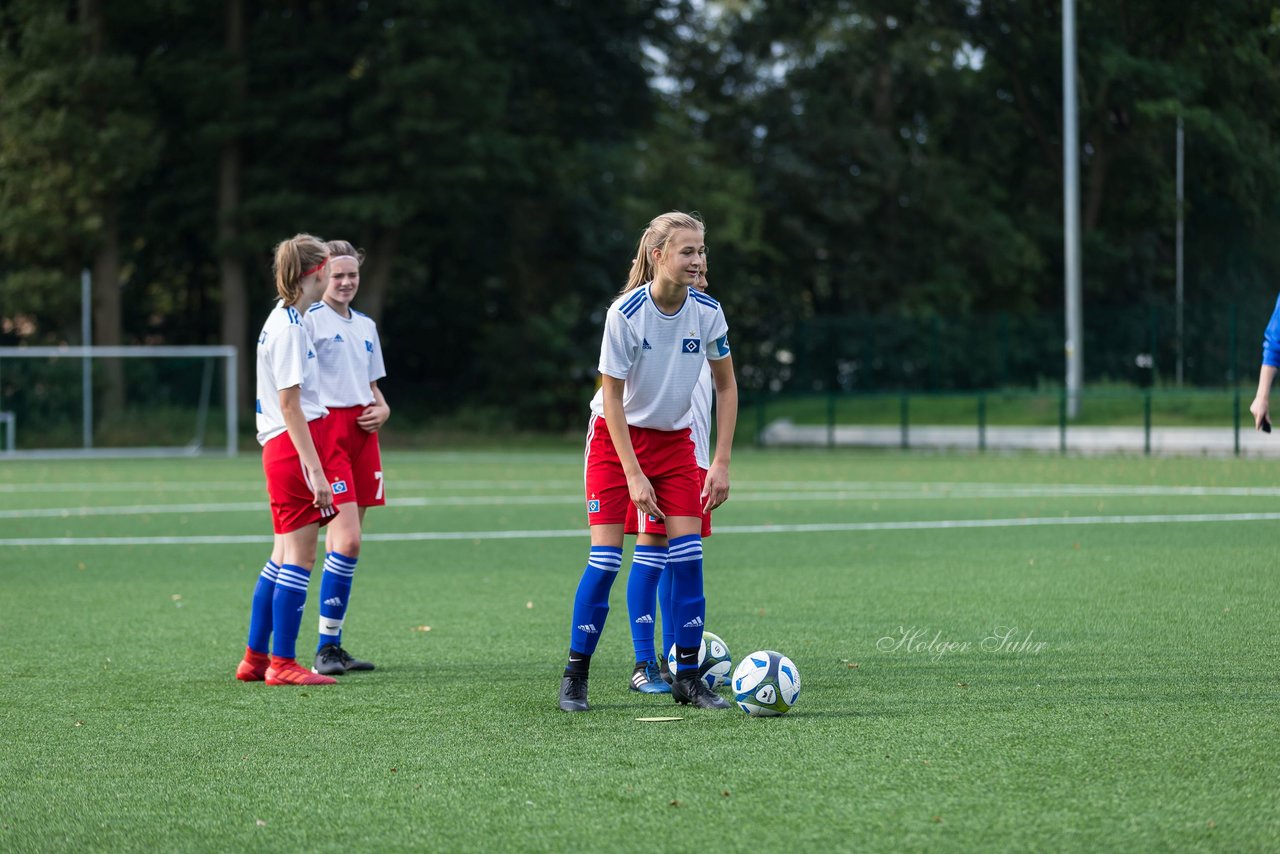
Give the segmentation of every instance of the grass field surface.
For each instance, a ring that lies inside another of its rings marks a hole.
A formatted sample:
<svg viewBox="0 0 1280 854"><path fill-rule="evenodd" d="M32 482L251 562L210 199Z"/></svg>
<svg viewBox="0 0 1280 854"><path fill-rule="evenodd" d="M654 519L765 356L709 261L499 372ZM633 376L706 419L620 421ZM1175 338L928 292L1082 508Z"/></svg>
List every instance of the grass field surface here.
<svg viewBox="0 0 1280 854"><path fill-rule="evenodd" d="M953 456L740 450L733 463L733 492L706 547L707 627L725 639L735 657L773 647L795 660L804 684L797 707L777 720L676 707L669 698L628 692L632 657L622 577L614 587L612 615L592 664L590 713L566 715L555 707L574 589L587 554L579 456L576 452L391 453L385 462L390 506L370 511L343 644L379 668L318 689L236 683L253 581L269 553L269 525L258 459L8 462L0 468L0 544L6 666L0 681L0 850L436 850L645 851L705 847L710 851L1275 850L1280 847L1280 681L1276 666L1280 463L1241 460ZM315 649L317 572L299 640L300 655Z"/></svg>

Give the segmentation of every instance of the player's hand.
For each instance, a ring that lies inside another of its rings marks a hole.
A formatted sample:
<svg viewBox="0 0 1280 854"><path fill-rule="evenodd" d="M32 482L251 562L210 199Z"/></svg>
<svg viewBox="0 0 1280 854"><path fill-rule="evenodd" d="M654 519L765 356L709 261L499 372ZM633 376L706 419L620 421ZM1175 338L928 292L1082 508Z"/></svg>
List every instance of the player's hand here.
<svg viewBox="0 0 1280 854"><path fill-rule="evenodd" d="M665 518L656 501L656 493L647 477L642 472L628 477L628 488L630 497L633 504L639 511L660 521Z"/></svg>
<svg viewBox="0 0 1280 854"><path fill-rule="evenodd" d="M390 414L389 406L379 404L375 402L363 410L356 420L358 426L368 432L373 433L377 432L389 418Z"/></svg>
<svg viewBox="0 0 1280 854"><path fill-rule="evenodd" d="M730 487L727 465L721 465L713 463L708 471L701 495L703 503L703 513L709 513L727 501Z"/></svg>
<svg viewBox="0 0 1280 854"><path fill-rule="evenodd" d="M323 510L331 509L333 505L333 494L332 489L323 470L314 470L309 473L313 492L313 506Z"/></svg>
<svg viewBox="0 0 1280 854"><path fill-rule="evenodd" d="M1249 408L1254 417L1256 430L1262 431L1264 422L1270 424L1269 413L1269 400L1267 397L1259 396L1254 399Z"/></svg>

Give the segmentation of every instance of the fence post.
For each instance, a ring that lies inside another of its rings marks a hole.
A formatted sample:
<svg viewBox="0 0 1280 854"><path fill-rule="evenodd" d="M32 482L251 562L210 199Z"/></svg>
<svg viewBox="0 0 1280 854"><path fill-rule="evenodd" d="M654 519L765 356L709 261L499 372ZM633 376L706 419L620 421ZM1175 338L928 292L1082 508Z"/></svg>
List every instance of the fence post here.
<svg viewBox="0 0 1280 854"><path fill-rule="evenodd" d="M980 453L984 453L986 449L986 397L985 393L979 393L977 404L978 434L978 448Z"/></svg>
<svg viewBox="0 0 1280 854"><path fill-rule="evenodd" d="M1059 406L1059 449L1061 454L1065 455L1067 450L1067 423L1068 401L1068 393L1065 383L1060 393Z"/></svg>
<svg viewBox="0 0 1280 854"><path fill-rule="evenodd" d="M1143 398L1144 410L1144 455L1150 456L1151 452L1151 431L1152 409L1152 393L1149 389L1144 392Z"/></svg>
<svg viewBox="0 0 1280 854"><path fill-rule="evenodd" d="M1241 402L1239 386L1237 384L1233 389L1233 422L1234 444L1234 455L1238 457L1241 455L1241 442L1240 438L1241 424Z"/></svg>
<svg viewBox="0 0 1280 854"><path fill-rule="evenodd" d="M835 438L836 416L836 393L833 389L828 395L827 418L827 445L829 449L833 449L836 445Z"/></svg>
<svg viewBox="0 0 1280 854"><path fill-rule="evenodd" d="M1009 384L1010 334L1008 314L1002 310L999 314L999 363L1000 383L1001 387L1008 388Z"/></svg>
<svg viewBox="0 0 1280 854"><path fill-rule="evenodd" d="M1229 324L1229 369L1228 373L1233 390L1233 419L1234 441L1234 455L1238 457L1241 453L1240 440L1241 417L1240 408L1241 403L1237 372L1237 342L1238 304L1234 302L1230 305Z"/></svg>
<svg viewBox="0 0 1280 854"><path fill-rule="evenodd" d="M900 447L903 451L909 449L909 397L907 393L903 392L900 399Z"/></svg>

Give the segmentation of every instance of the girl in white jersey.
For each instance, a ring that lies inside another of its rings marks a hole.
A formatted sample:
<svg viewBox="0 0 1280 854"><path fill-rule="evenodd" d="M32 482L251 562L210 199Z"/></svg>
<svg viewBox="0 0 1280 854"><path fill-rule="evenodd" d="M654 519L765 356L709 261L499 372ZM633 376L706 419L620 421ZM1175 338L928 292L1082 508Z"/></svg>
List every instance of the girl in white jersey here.
<svg viewBox="0 0 1280 854"><path fill-rule="evenodd" d="M335 683L332 678L311 673L296 662L296 641L306 597L310 573L315 561L318 527L333 517L335 496L324 467L332 459L332 445L326 430L327 411L318 398L314 345L302 322L299 306L308 306L322 295L328 282L328 251L324 243L311 235L301 234L276 246L274 269L279 302L264 324L257 346L257 424L276 539L276 551L258 579L253 598L248 645L235 675L242 681L264 681L269 685L318 685Z"/></svg>
<svg viewBox="0 0 1280 854"><path fill-rule="evenodd" d="M329 285L321 300L310 307L303 320L314 341L317 356L320 398L328 410L338 458L338 471L330 472L331 480L354 493L355 502L339 505L337 517L326 527L326 552L320 590L319 632L313 672L328 675L375 669L372 663L352 657L342 646L342 631L361 544L361 529L367 507L385 505L383 473L377 432L391 414L377 382L386 375L377 329L374 320L350 307L358 291L363 254L347 241L329 241Z"/></svg>
<svg viewBox="0 0 1280 854"><path fill-rule="evenodd" d="M668 542L665 524L660 520L633 509L627 515L623 533L636 536L636 545L627 585L628 614L636 659L629 689L645 693L670 693L673 679L668 669L667 652L675 641L670 575L666 570ZM700 376L692 397L691 414L691 432L700 474L699 485L703 486L710 466L710 435L714 382L709 363ZM660 604L662 615L662 646L654 651L655 618ZM710 510L702 513L701 536L704 540L712 534ZM704 258L704 268L692 286L704 294L707 288L706 262Z"/></svg>
<svg viewBox="0 0 1280 854"><path fill-rule="evenodd" d="M737 391L729 351L727 324L718 302L690 288L704 267L705 249L703 222L687 214L675 212L657 216L642 234L626 288L607 313L599 365L603 390L592 412L587 441L585 481L591 552L574 600L568 663L561 684L559 706L564 711L587 711L588 667L609 610L609 592L621 564L623 524L630 507L664 521L669 539L678 670L671 689L676 701L704 708L730 707L697 677L697 659L705 613L702 577L701 517L728 499L728 469L737 411ZM709 360L719 402L716 455L701 489L690 429L693 391Z"/></svg>

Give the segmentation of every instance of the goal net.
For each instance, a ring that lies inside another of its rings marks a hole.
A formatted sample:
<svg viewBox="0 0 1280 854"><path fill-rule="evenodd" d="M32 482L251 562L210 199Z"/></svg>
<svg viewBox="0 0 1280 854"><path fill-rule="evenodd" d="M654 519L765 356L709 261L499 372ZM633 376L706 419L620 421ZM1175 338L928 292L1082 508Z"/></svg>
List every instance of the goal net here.
<svg viewBox="0 0 1280 854"><path fill-rule="evenodd" d="M0 347L0 455L155 456L194 455L210 450L223 450L229 457L237 454L237 356L234 346L92 346L88 347Z"/></svg>

